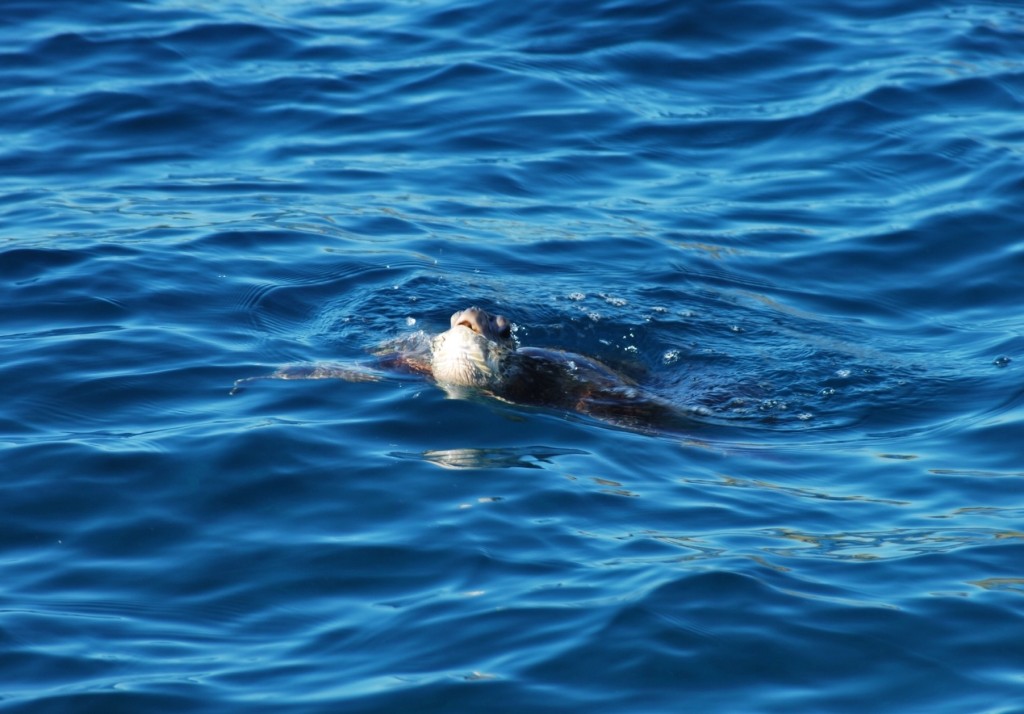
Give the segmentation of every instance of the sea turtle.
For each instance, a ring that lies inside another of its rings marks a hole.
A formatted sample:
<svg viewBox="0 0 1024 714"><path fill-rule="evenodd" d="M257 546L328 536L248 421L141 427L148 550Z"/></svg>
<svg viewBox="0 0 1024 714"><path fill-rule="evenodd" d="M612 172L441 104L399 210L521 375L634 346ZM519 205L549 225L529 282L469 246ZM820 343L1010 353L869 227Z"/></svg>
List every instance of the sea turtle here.
<svg viewBox="0 0 1024 714"><path fill-rule="evenodd" d="M474 306L456 312L450 317L450 329L435 336L421 332L386 343L377 350L374 365L355 368L333 364L288 366L268 376L238 380L234 391L254 379L314 379L337 378L352 381L375 381L383 378L390 372L409 372L424 375L454 396L462 396L469 392L483 393L511 403L574 411L630 426L643 426L682 415L679 409L653 394L635 381L593 358L560 350L518 346L512 336L511 323L505 316L492 314Z"/></svg>

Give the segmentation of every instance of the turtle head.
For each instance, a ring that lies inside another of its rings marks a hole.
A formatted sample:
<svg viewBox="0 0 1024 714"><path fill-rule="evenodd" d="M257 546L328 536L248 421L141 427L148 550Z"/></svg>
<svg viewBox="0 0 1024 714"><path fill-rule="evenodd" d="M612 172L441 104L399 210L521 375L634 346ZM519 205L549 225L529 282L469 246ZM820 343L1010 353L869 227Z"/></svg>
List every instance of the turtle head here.
<svg viewBox="0 0 1024 714"><path fill-rule="evenodd" d="M494 342L505 343L512 347L511 334L511 323L504 315L492 315L475 306L454 313L451 317L451 328L463 327Z"/></svg>
<svg viewBox="0 0 1024 714"><path fill-rule="evenodd" d="M435 379L442 384L492 389L499 387L504 379L509 355L514 353L515 345L511 335L511 323L502 315L492 315L477 307L471 307L452 314L450 329L435 338L432 347L432 370Z"/></svg>

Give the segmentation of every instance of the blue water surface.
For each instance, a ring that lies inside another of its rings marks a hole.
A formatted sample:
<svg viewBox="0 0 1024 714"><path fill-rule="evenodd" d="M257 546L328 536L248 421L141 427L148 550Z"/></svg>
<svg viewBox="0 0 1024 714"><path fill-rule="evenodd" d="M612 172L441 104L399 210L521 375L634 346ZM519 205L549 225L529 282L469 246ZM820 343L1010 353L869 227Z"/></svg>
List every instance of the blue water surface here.
<svg viewBox="0 0 1024 714"><path fill-rule="evenodd" d="M128 1L5 0L0 40L0 711L36 712L1024 712L1024 12L1017 3L912 0L480 2ZM232 395L232 384L291 363L361 362L385 339L444 329L452 311L474 304L510 316L520 343L586 353L637 379L690 414L684 425L613 425L586 415L448 394L424 379L395 373L380 381L259 381Z"/></svg>

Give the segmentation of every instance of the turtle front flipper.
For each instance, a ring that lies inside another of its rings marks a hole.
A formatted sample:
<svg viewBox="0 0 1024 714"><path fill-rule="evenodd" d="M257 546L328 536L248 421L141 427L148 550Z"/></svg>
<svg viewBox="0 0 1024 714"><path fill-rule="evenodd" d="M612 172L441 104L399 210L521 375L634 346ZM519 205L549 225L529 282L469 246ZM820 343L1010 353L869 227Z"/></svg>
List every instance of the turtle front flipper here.
<svg viewBox="0 0 1024 714"><path fill-rule="evenodd" d="M266 380L302 380L339 379L350 382L375 382L384 380L386 376L362 365L351 366L333 363L313 363L289 365L281 368L271 374L245 378L236 380L229 394L234 395L242 392L249 383Z"/></svg>

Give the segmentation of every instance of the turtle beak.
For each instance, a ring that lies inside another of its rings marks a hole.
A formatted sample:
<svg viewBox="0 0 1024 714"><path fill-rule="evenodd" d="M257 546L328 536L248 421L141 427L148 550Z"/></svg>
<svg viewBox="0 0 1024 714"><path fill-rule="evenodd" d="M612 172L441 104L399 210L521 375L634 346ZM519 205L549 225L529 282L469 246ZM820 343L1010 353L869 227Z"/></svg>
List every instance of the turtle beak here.
<svg viewBox="0 0 1024 714"><path fill-rule="evenodd" d="M451 318L451 325L453 328L457 326L463 326L478 334L481 332L479 324L477 321L477 308L470 308L454 313Z"/></svg>
<svg viewBox="0 0 1024 714"><path fill-rule="evenodd" d="M466 311L458 311L451 316L450 324L452 328L459 326L463 326L472 330L473 329L471 321L466 317L464 316Z"/></svg>

